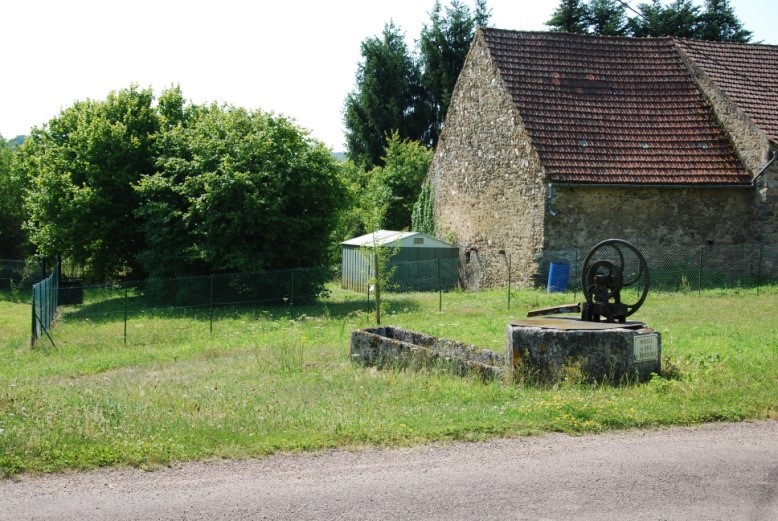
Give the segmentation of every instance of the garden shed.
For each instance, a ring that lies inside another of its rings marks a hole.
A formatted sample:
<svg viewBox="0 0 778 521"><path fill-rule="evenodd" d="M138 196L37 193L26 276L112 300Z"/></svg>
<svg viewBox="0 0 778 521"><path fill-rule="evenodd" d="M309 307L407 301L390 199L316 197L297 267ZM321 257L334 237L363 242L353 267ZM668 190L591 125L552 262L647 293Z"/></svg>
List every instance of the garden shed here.
<svg viewBox="0 0 778 521"><path fill-rule="evenodd" d="M459 279L459 248L420 232L404 232L385 230L379 230L342 242L342 288L362 292L367 292L369 282L375 271L375 248L383 248L385 254L378 257L385 259L386 267L379 262L380 270L392 270L392 276L389 281L387 289L395 291L427 291L448 290L457 286Z"/></svg>

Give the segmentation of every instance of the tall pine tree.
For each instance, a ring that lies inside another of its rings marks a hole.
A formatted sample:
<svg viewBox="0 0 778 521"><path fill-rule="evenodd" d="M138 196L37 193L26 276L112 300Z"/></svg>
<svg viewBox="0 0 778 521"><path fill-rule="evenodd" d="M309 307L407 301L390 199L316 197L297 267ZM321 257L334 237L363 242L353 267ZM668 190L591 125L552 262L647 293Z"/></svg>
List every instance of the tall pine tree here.
<svg viewBox="0 0 778 521"><path fill-rule="evenodd" d="M704 8L700 18L700 25L697 37L704 40L711 40L746 43L751 40L752 33L744 29L741 22L736 16L733 9L727 0L706 0Z"/></svg>
<svg viewBox="0 0 778 521"><path fill-rule="evenodd" d="M346 129L346 141L349 159L367 168L383 164L382 157L388 136L396 130L401 138L418 140L424 133L428 119L422 93L419 67L407 47L403 33L393 22L386 24L381 36L369 38L362 42L361 52L363 59L358 68L356 82L356 89L347 96L344 111L344 122Z"/></svg>
<svg viewBox="0 0 778 521"><path fill-rule="evenodd" d="M443 14L440 2L436 1L430 14L430 24L423 27L419 42L419 49L422 72L421 81L426 93L429 106L430 123L427 132L421 137L421 142L429 146L434 146L437 141L451 98L452 93L475 33L477 27L487 25L490 17L490 12L484 0L476 0L474 11L461 2L454 0Z"/></svg>
<svg viewBox="0 0 778 521"><path fill-rule="evenodd" d="M584 34L588 32L588 19L589 15L587 6L580 0L561 0L559 5L552 15L550 20L545 24L554 32L562 32Z"/></svg>
<svg viewBox="0 0 778 521"><path fill-rule="evenodd" d="M685 38L724 41L747 42L751 40L751 32L744 29L727 0L706 0L704 10L697 6L690 0L674 0L669 4L658 0L654 0L638 5L636 10L630 9L634 14L628 18L625 3L618 0L561 0L552 17L546 24L552 31L611 36L660 37L668 36Z"/></svg>

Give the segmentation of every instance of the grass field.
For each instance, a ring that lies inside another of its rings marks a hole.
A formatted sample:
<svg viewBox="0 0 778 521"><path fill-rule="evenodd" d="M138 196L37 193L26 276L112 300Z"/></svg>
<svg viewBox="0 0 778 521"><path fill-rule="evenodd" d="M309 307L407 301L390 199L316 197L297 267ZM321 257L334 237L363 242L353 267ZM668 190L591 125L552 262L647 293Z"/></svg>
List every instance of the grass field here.
<svg viewBox="0 0 778 521"><path fill-rule="evenodd" d="M390 446L535 434L550 431L597 432L609 429L778 417L778 287L757 290L708 291L701 294L653 293L636 317L662 332L665 372L646 383L618 387L569 381L552 388L479 382L438 372L382 371L354 366L347 359L350 331L374 324L374 316L365 311L364 297L335 290L331 298L307 308L218 309L211 320L210 310L142 310L129 307L126 346L121 302L90 301L82 308L66 308L52 332L55 348L45 338L33 349L29 348L30 305L0 301L0 475L122 465L150 468L181 460L258 457L280 451L320 450L333 447ZM445 294L441 313L437 294L389 295L382 322L502 351L508 321L523 316L529 308L573 301L573 296L530 291L514 292L510 312L503 291Z"/></svg>

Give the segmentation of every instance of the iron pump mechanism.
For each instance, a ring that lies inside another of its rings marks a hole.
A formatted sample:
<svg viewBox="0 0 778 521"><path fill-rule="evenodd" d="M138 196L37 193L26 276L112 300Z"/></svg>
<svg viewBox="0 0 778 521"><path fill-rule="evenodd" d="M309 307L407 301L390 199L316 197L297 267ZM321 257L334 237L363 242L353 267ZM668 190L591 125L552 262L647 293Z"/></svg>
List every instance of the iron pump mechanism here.
<svg viewBox="0 0 778 521"><path fill-rule="evenodd" d="M530 311L527 317L535 317L562 313L581 312L581 321L590 322L625 323L627 317L635 313L645 301L649 287L649 274L647 262L638 249L629 242L619 239L608 239L597 244L590 250L583 263L581 281L585 302Z"/></svg>
<svg viewBox="0 0 778 521"><path fill-rule="evenodd" d="M645 301L649 287L649 272L645 258L631 243L620 239L609 239L599 243L591 249L584 261L582 271L582 289L586 301L583 305L581 320L596 322L600 321L625 323L627 317L635 313Z"/></svg>

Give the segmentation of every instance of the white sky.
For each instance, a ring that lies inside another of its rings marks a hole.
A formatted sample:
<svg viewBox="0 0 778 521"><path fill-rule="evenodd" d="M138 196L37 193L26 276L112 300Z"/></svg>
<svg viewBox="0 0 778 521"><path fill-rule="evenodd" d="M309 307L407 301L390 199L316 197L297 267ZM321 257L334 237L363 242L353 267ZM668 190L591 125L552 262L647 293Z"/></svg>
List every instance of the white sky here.
<svg viewBox="0 0 778 521"><path fill-rule="evenodd" d="M33 126L40 126L80 99L104 99L110 91L123 89L136 82L141 88L152 87L157 95L171 85L180 85L184 96L196 103L216 101L248 108L275 112L292 118L335 151L344 151L342 112L344 98L353 89L362 40L379 34L390 19L403 29L412 47L435 0L272 0L224 0L213 2L170 0L12 0L0 6L0 47L2 51L0 91L0 134L7 139L29 132ZM541 30L560 0L488 0L492 12L491 25L502 29ZM754 33L754 41L778 45L775 0L729 0L741 22Z"/></svg>

